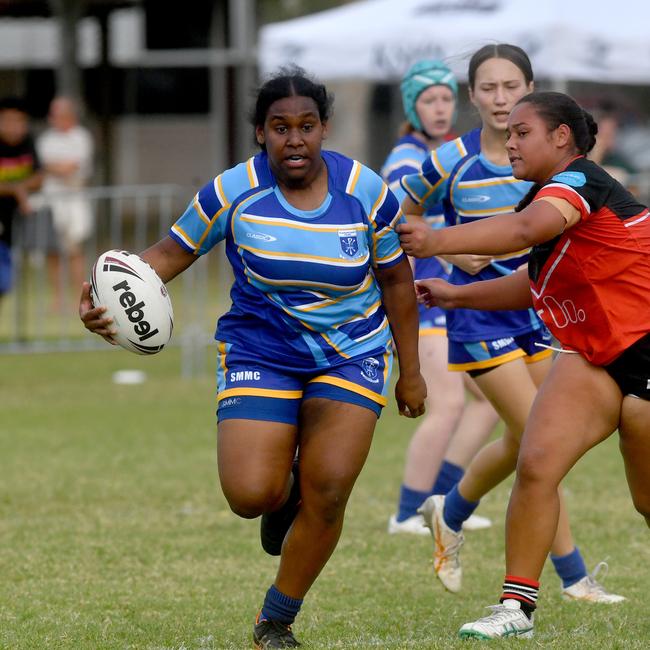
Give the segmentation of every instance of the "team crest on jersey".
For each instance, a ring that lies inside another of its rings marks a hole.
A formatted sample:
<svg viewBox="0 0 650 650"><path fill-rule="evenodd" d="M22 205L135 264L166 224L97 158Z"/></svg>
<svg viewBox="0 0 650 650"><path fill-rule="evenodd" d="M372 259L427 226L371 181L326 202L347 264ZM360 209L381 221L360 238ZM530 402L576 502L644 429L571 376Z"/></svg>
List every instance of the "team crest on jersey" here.
<svg viewBox="0 0 650 650"><path fill-rule="evenodd" d="M362 366L361 375L368 381L372 383L379 383L378 370L379 362L376 358L372 357L368 357L362 361Z"/></svg>
<svg viewBox="0 0 650 650"><path fill-rule="evenodd" d="M353 257L359 252L359 245L356 230L339 230L338 233L341 250L346 256Z"/></svg>

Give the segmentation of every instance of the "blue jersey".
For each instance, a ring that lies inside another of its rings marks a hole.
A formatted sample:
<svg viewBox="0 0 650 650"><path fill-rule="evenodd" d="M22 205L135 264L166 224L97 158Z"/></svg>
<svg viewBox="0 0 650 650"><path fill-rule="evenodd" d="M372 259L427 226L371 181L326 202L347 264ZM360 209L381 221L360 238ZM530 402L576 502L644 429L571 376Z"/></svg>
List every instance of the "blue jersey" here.
<svg viewBox="0 0 650 650"><path fill-rule="evenodd" d="M511 166L499 166L492 163L483 156L480 150L480 129L476 129L434 151L424 164L420 175L405 177L401 183L411 197L426 208L429 202L442 199L447 226L468 223L498 214L513 212L516 206L531 187L531 183L513 178ZM532 310L504 311L483 311L458 309L447 312L448 337L451 341L468 342L491 340L528 333L541 327L541 322ZM529 249L495 258L493 262L476 275L471 275L457 267L453 267L449 282L461 285L508 275L527 262Z"/></svg>
<svg viewBox="0 0 650 650"><path fill-rule="evenodd" d="M459 161L468 155L480 152L480 129L475 129L453 140L447 142L431 152L424 161L420 170L401 178L401 185L404 191L418 204L423 206L426 211L443 202L447 194L447 188L449 177Z"/></svg>
<svg viewBox="0 0 650 650"><path fill-rule="evenodd" d="M405 176L419 173L422 165L429 155L429 149L425 143L411 134L407 134L399 139L389 154L381 170L381 175L401 203L406 195L400 181ZM445 262L435 257L415 259L414 274L416 279L440 277L447 280L450 268ZM425 220L434 228L442 228L445 224L445 220L442 201L428 207L424 215Z"/></svg>
<svg viewBox="0 0 650 650"><path fill-rule="evenodd" d="M296 368L308 369L335 366L349 358L385 347L390 341L390 330L373 269L395 265L404 257L395 228L402 218L398 202L379 176L358 162L333 152L323 151L322 155L328 169L328 194L322 205L311 211L300 210L290 205L283 195L269 167L267 155L263 152L228 170L203 187L171 229L170 236L184 248L197 255L205 254L221 240L225 240L226 253L234 272L230 310L219 319L215 338L226 343L243 345L252 355Z"/></svg>

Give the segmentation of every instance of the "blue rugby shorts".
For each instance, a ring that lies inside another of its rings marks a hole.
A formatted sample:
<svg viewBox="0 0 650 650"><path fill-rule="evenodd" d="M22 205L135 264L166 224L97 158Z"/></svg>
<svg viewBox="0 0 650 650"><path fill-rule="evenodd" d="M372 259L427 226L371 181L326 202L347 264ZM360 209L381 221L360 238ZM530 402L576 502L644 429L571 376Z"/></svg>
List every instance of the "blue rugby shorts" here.
<svg viewBox="0 0 650 650"><path fill-rule="evenodd" d="M551 345L551 336L546 327L541 328L518 336L508 336L496 339L474 342L448 341L449 358L448 369L454 371L473 371L491 369L518 358L523 358L526 363L533 363L552 356L552 351L545 346Z"/></svg>
<svg viewBox="0 0 650 650"><path fill-rule="evenodd" d="M333 367L304 370L283 366L272 361L254 356L241 346L218 342L217 379L217 419L247 419L280 422L297 425L302 401L311 398L322 398L359 405L372 410L378 417L387 402L387 394L392 366L392 353L390 347L378 349L366 354L350 358Z"/></svg>

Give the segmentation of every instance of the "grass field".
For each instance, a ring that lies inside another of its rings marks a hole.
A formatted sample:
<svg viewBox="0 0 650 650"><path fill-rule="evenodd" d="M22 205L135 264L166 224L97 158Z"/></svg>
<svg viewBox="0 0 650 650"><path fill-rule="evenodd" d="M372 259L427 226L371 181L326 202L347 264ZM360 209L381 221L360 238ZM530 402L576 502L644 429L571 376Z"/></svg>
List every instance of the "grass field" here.
<svg viewBox="0 0 650 650"><path fill-rule="evenodd" d="M110 349L105 352L0 357L0 649L89 649L208 650L219 648L251 648L251 622L275 573L276 561L260 551L257 521L243 521L231 514L220 492L216 472L212 376L180 380L180 351L171 349L149 359ZM339 547L307 598L294 631L307 648L466 648L475 644L455 639L459 625L484 613L483 607L495 601L503 574L503 523L509 483L486 497L479 512L494 519L493 529L469 534L463 553L466 591L460 597L447 594L435 580L430 565L430 539L386 535L385 526L395 504L405 448L413 423L398 417L392 404L381 418L371 454L350 501L345 529ZM548 566L545 572L535 640L502 642L502 647L597 648L650 648L650 621L646 600L650 574L648 533L629 500L615 437L588 454L567 479L568 500L578 543L590 565L607 558L611 569L605 585L630 599L628 603L610 607L565 603L559 598L559 582ZM149 380L135 387L112 384L112 372L126 368L145 369Z"/></svg>

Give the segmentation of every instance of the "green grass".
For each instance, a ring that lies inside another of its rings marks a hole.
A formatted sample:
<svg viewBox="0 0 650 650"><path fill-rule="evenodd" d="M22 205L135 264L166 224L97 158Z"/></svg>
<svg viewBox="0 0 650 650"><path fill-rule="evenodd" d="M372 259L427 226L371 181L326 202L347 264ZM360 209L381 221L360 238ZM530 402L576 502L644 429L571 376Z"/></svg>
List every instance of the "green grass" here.
<svg viewBox="0 0 650 650"><path fill-rule="evenodd" d="M231 514L219 490L215 459L214 391L212 376L180 380L180 351L173 349L147 359L119 351L0 357L0 649L92 649L203 650L250 647L251 622L275 573L276 561L260 551L257 521L244 521ZM503 525L509 482L486 497L479 511L496 522L492 530L469 533L464 553L466 591L460 596L447 595L432 576L429 539L386 535L384 526L395 505L405 448L413 423L398 417L392 404L381 418L371 454L350 501L345 529L339 547L307 598L295 627L298 638L309 648L385 648L440 649L474 647L474 642L455 639L461 623L483 614L483 606L495 602L503 573ZM647 614L647 587L650 576L650 548L647 531L630 504L615 437L591 452L571 473L565 485L577 540L590 566L607 557L611 570L605 584L630 598L628 603L610 608L562 602L553 571L546 568L535 639L525 647L574 648L647 648L650 644L650 620ZM143 385L121 386L111 383L112 372L125 368L144 369L149 377ZM504 647L521 647L521 639L498 644Z"/></svg>

